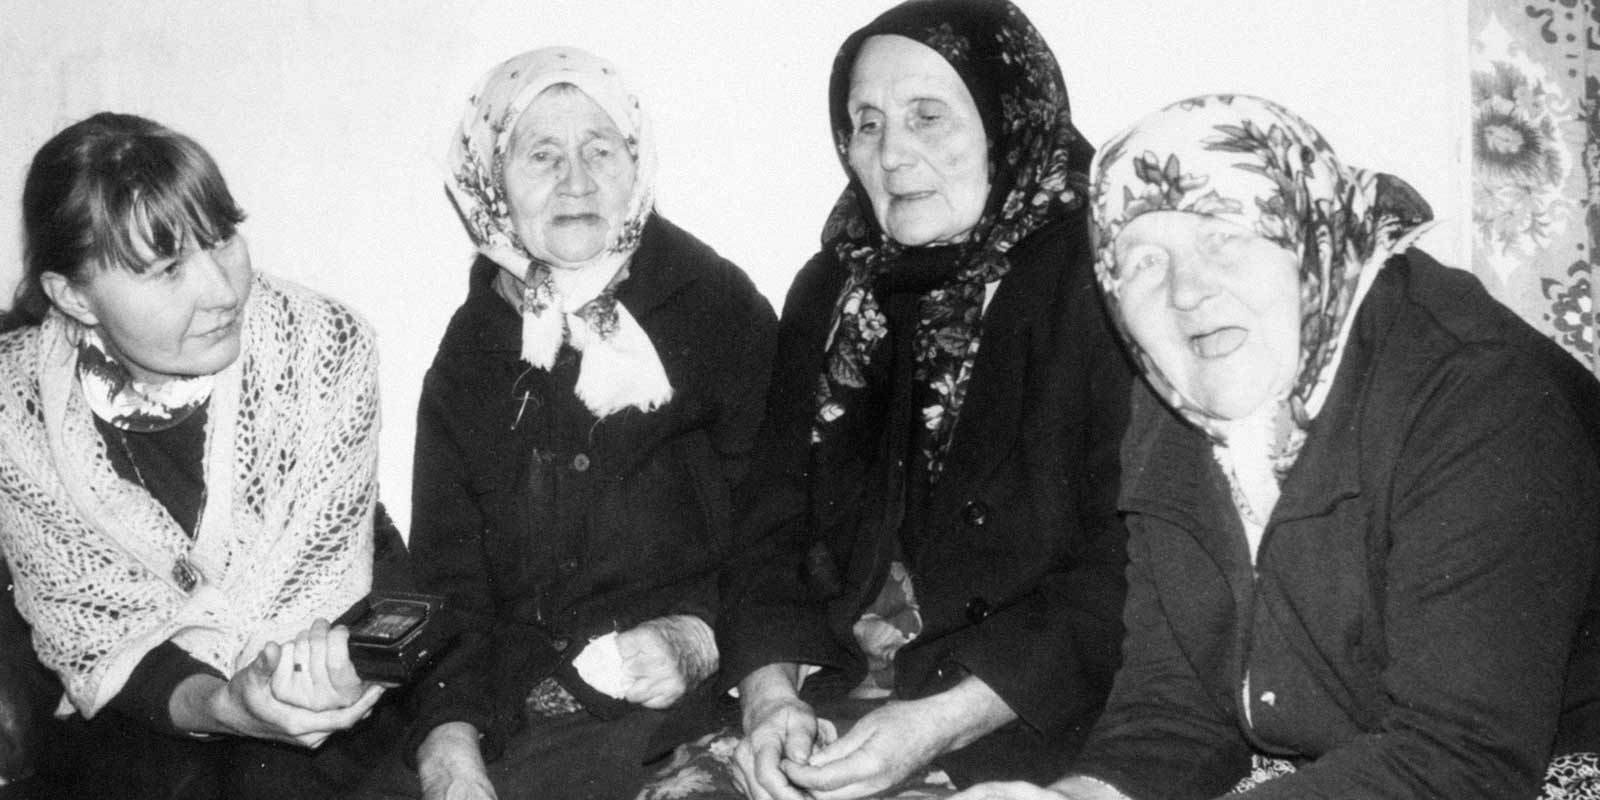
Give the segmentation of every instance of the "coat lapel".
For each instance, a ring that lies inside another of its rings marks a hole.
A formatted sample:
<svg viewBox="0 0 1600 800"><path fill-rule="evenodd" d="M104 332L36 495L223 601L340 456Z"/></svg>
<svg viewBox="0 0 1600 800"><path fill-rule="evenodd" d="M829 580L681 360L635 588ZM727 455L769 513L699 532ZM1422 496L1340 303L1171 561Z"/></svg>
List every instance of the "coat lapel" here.
<svg viewBox="0 0 1600 800"><path fill-rule="evenodd" d="M1235 513L1224 478L1210 451L1210 444L1203 434L1168 411L1142 382L1135 385L1132 409L1132 424L1124 444L1124 483L1120 505L1123 511L1161 518L1193 536L1226 580L1240 609L1248 607L1254 574L1242 526Z"/></svg>
<svg viewBox="0 0 1600 800"><path fill-rule="evenodd" d="M1016 294L1022 288L1018 280L1002 280L983 317L979 346L958 420L955 426L940 482L941 487L977 486L1014 447L1018 436L1028 373L1024 329L1029 325ZM951 512L943 505L964 502L963 491L935 491L936 514ZM962 420L983 420L983 425L963 424Z"/></svg>

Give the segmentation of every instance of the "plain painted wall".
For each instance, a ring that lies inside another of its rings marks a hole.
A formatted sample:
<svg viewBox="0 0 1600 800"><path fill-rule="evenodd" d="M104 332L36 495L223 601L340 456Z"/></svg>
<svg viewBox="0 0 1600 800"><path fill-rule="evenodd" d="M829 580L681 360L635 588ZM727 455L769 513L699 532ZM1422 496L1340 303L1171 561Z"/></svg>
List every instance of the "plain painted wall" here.
<svg viewBox="0 0 1600 800"><path fill-rule="evenodd" d="M408 530L413 419L418 388L449 315L463 298L471 247L441 189L442 156L468 91L489 66L520 51L551 44L578 45L614 60L646 103L661 144L658 209L745 267L777 306L791 276L815 248L820 225L843 181L827 132L825 88L833 53L846 35L892 4L883 0L812 0L784 3L689 0L481 0L448 4L415 0L0 0L0 290L6 297L20 274L19 196L27 163L38 146L62 126L100 109L143 113L194 137L214 154L250 218L243 228L256 266L346 300L376 325L381 337L383 402L382 493L403 530ZM1064 65L1078 127L1097 144L1136 118L1180 97L1211 91L1248 92L1280 100L1318 126L1346 161L1403 175L1431 200L1445 222L1424 244L1450 263L1464 264L1468 176L1462 154L1466 120L1466 5L1456 0L1348 0L1336 4L1276 0L1020 0Z"/></svg>

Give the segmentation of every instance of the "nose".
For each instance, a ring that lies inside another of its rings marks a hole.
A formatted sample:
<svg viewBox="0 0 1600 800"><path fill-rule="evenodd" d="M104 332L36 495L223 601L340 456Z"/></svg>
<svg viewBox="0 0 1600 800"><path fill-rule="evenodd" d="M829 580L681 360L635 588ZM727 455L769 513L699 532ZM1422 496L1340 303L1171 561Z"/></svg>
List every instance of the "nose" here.
<svg viewBox="0 0 1600 800"><path fill-rule="evenodd" d="M571 196L581 196L589 194L597 190L597 184L588 166L582 158L575 157L564 159L567 167L558 186L559 191L563 194Z"/></svg>
<svg viewBox="0 0 1600 800"><path fill-rule="evenodd" d="M199 298L204 307L225 311L231 310L239 304L241 297L239 289L232 280L228 268L217 259L213 251L202 249L193 256L194 261L192 269L200 283L199 290Z"/></svg>
<svg viewBox="0 0 1600 800"><path fill-rule="evenodd" d="M880 143L880 160L884 171L891 171L912 164L915 159L911 148L910 133L899 126L885 123Z"/></svg>
<svg viewBox="0 0 1600 800"><path fill-rule="evenodd" d="M1217 292L1216 272L1218 265L1197 249L1189 248L1182 251L1172 253L1168 277L1169 300L1173 307L1180 310L1192 310Z"/></svg>

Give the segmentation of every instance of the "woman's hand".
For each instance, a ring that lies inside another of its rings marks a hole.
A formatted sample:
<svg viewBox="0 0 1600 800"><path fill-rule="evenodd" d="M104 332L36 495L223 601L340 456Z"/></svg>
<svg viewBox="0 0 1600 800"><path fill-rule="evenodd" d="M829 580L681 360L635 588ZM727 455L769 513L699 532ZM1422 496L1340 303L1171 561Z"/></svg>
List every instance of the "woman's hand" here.
<svg viewBox="0 0 1600 800"><path fill-rule="evenodd" d="M969 676L955 687L940 694L913 701L890 702L867 714L839 739L812 752L807 760L791 759L781 766L790 783L809 792L815 800L846 800L871 796L902 782L940 755L964 746L1015 718L1014 712L979 678Z"/></svg>
<svg viewBox="0 0 1600 800"><path fill-rule="evenodd" d="M344 708L358 702L368 688L356 672L348 654L348 630L342 626L332 628L327 621L319 618L314 621L311 627L280 647L279 663L272 676L271 686L274 697L281 702L311 711L324 711Z"/></svg>
<svg viewBox="0 0 1600 800"><path fill-rule="evenodd" d="M174 724L181 729L201 733L219 733L278 741L315 749L333 733L353 726L367 716L384 691L382 686L360 681L349 662L346 631L332 628L320 620L286 645L268 642L226 682L209 675L196 675L180 683L168 705Z"/></svg>
<svg viewBox="0 0 1600 800"><path fill-rule="evenodd" d="M497 795L489 779L479 746L477 729L468 722L448 722L435 727L418 747L418 771L421 782L424 800L497 800Z"/></svg>
<svg viewBox="0 0 1600 800"><path fill-rule="evenodd" d="M735 750L736 776L750 800L807 800L804 791L790 782L781 766L786 762L806 762L818 745L826 745L836 737L832 724L817 718L809 705L796 695L797 667L793 664L772 664L753 671L740 682L744 735Z"/></svg>
<svg viewBox="0 0 1600 800"><path fill-rule="evenodd" d="M616 640L624 675L629 681L622 699L653 709L667 709L717 669L718 659L713 633L705 621L690 615L675 615L650 620L617 635Z"/></svg>

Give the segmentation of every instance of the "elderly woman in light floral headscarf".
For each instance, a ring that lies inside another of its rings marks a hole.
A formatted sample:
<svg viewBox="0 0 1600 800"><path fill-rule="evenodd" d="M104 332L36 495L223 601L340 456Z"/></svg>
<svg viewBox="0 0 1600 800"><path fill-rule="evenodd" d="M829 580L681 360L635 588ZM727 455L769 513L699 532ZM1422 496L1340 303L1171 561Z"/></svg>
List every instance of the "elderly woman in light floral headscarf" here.
<svg viewBox="0 0 1600 800"><path fill-rule="evenodd" d="M411 537L420 588L445 595L466 620L467 635L419 690L420 721L405 749L417 757L424 797L626 797L642 782L646 743L667 709L698 690L720 661L712 634L717 573L730 542L731 487L741 477L760 417L775 322L770 308L740 269L655 212L655 145L644 110L610 64L578 49L554 47L523 54L495 67L473 93L450 151L449 193L477 250L467 299L455 315L425 381L419 411Z"/></svg>
<svg viewBox="0 0 1600 800"><path fill-rule="evenodd" d="M1600 707L1593 583L1600 507L1600 387L1581 366L1491 298L1470 274L1444 267L1410 245L1432 213L1412 188L1391 176L1347 166L1309 124L1275 103L1246 96L1205 96L1175 104L1137 123L1104 147L1094 169L1098 275L1115 317L1154 391L1137 404L1124 452L1131 563L1124 662L1110 701L1071 773L1047 790L1016 784L978 786L964 798L1079 798L1211 797L1232 791L1249 798L1484 797L1596 797Z"/></svg>

